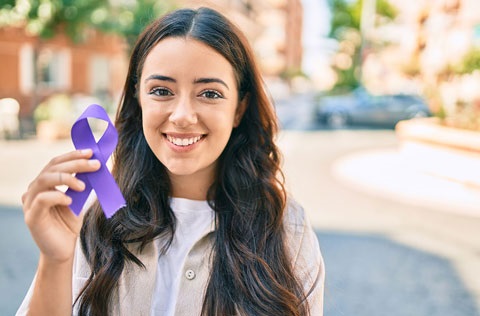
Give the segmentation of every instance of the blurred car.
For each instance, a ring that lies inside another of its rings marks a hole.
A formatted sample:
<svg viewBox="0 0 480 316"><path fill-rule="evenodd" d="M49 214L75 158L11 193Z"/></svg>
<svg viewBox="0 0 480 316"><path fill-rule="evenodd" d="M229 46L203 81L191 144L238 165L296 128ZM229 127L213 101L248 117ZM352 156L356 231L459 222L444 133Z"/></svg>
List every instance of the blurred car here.
<svg viewBox="0 0 480 316"><path fill-rule="evenodd" d="M350 94L346 95L332 96L324 96L320 97L315 105L315 113L317 121L330 127L335 128L340 128L349 125L361 125L389 127L394 127L399 121L418 117L427 117L432 115L425 101L419 96L403 94L381 95L376 95L370 94L364 87L359 87Z"/></svg>

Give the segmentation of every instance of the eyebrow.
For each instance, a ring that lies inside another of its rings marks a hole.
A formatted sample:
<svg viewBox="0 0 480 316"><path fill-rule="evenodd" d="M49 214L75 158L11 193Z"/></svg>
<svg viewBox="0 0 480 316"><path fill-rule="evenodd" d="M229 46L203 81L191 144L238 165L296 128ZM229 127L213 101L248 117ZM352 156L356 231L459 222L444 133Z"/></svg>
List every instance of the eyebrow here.
<svg viewBox="0 0 480 316"><path fill-rule="evenodd" d="M155 75L151 75L145 79L145 83L146 82L150 80L159 80L173 82L174 82L175 84L176 80L170 77L161 75L153 74Z"/></svg>
<svg viewBox="0 0 480 316"><path fill-rule="evenodd" d="M228 89L229 89L228 85L222 80L218 78L197 78L199 79L195 79L193 83L196 84L214 83L218 83L223 85ZM177 81L173 78L166 76L155 74L151 75L145 79L145 83L146 82L150 80L159 80L171 82L176 83Z"/></svg>
<svg viewBox="0 0 480 316"><path fill-rule="evenodd" d="M228 85L222 80L218 78L199 78L195 80L194 79L194 84L205 83L218 83L223 85L228 89L229 89Z"/></svg>

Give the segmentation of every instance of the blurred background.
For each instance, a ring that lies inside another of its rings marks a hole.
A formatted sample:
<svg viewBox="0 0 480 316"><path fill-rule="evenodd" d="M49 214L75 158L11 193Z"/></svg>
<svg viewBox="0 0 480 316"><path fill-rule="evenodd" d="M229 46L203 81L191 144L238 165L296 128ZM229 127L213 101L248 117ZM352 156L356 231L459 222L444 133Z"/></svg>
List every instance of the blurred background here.
<svg viewBox="0 0 480 316"><path fill-rule="evenodd" d="M20 197L30 182L53 156L74 148L69 137L72 123L90 103L100 103L113 117L120 98L127 68L129 52L145 25L160 15L176 7L209 5L226 14L246 33L256 54L282 126L278 142L283 152L287 189L305 208L318 235L327 267L324 315L397 315L414 316L451 315L480 316L480 51L480 0L254 0L178 1L128 0L0 0L0 252L0 315L13 315L25 295L35 271L38 252L23 222Z"/></svg>

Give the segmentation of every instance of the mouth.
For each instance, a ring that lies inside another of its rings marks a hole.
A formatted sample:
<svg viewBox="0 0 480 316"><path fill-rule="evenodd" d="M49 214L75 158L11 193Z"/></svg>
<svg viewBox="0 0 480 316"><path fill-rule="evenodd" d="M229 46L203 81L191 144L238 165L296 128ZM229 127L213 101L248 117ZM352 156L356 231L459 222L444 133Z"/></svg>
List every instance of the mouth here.
<svg viewBox="0 0 480 316"><path fill-rule="evenodd" d="M189 136L191 137L183 136L181 137L177 136L173 136L168 134L164 134L164 136L167 140L167 141L176 146L185 147L191 146L206 137L206 134L199 135L195 136Z"/></svg>

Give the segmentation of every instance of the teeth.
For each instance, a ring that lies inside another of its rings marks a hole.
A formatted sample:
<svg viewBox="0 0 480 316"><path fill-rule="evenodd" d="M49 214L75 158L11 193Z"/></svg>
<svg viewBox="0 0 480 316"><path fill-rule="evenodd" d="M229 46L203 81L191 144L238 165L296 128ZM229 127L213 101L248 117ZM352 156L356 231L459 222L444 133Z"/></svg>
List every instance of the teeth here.
<svg viewBox="0 0 480 316"><path fill-rule="evenodd" d="M191 145L199 141L202 137L203 136L199 136L191 138L178 138L167 135L167 140L172 143L178 146L186 146Z"/></svg>

